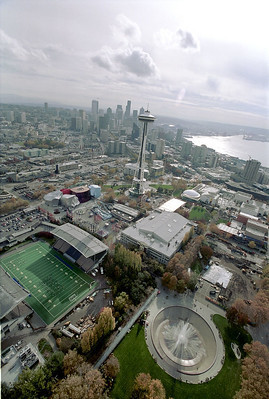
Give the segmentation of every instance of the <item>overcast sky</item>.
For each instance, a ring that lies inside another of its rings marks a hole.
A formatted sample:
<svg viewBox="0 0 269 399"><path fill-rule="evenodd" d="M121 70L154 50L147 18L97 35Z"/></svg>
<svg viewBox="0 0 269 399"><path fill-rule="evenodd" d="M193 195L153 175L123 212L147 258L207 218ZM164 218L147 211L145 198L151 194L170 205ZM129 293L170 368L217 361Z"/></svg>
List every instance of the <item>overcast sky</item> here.
<svg viewBox="0 0 269 399"><path fill-rule="evenodd" d="M151 113L195 120L208 120L268 128L269 88L269 65L268 40L269 34L268 11L268 0L175 0L0 0L1 94L6 95L17 95L50 103L55 102L72 106L90 108L92 99L98 99L100 108L111 106L114 112L117 104L126 105L127 100L132 100L132 109L149 106Z"/></svg>

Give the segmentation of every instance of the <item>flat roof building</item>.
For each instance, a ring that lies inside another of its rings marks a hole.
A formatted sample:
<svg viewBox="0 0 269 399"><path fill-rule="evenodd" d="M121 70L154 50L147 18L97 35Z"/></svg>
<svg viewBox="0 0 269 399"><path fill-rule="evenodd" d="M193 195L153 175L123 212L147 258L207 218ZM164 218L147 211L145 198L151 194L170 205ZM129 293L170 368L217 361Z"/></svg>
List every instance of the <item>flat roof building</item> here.
<svg viewBox="0 0 269 399"><path fill-rule="evenodd" d="M125 246L133 245L142 247L145 251L147 255L155 259L161 263L166 264L180 248L185 235L190 232L194 224L182 216L176 213L164 211L155 211L145 218L141 219L132 226L129 227L122 231L120 240Z"/></svg>

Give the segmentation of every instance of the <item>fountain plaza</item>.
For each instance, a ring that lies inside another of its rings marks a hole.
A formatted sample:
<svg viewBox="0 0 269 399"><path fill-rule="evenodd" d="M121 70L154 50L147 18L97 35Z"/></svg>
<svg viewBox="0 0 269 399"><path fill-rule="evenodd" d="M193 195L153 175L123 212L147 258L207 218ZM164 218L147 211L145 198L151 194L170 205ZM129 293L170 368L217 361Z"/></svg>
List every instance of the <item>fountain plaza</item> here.
<svg viewBox="0 0 269 399"><path fill-rule="evenodd" d="M224 311L211 303L204 301L199 301L195 294L191 293L178 294L161 287L160 293L150 305L148 309L148 314L145 332L147 345L150 352L157 363L163 370L176 379L186 382L196 384L206 382L215 377L221 369L224 362L225 353L224 346L221 335L212 320L212 316L217 313L225 315Z"/></svg>

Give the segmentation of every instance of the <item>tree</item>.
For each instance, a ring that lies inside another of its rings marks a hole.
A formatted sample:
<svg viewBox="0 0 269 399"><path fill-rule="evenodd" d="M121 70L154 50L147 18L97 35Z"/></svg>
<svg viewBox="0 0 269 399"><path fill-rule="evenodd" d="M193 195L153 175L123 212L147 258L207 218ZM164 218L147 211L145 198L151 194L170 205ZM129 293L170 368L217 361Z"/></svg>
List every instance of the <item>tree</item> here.
<svg viewBox="0 0 269 399"><path fill-rule="evenodd" d="M269 292L263 289L261 289L255 296L251 304L250 309L250 318L258 325L262 324L268 321L269 319Z"/></svg>
<svg viewBox="0 0 269 399"><path fill-rule="evenodd" d="M226 313L226 317L228 321L231 325L243 326L247 324L249 319L247 306L243 300L241 299L237 299L232 306L228 309Z"/></svg>
<svg viewBox="0 0 269 399"><path fill-rule="evenodd" d="M88 328L82 335L81 340L81 344L82 352L85 353L90 352L91 350L101 338L105 337L110 331L114 330L115 326L115 319L112 313L112 309L105 307L100 314L97 323L92 330L92 328Z"/></svg>
<svg viewBox="0 0 269 399"><path fill-rule="evenodd" d="M188 289L191 289L189 290L194 291L198 280L197 275L196 273L192 273L187 284Z"/></svg>
<svg viewBox="0 0 269 399"><path fill-rule="evenodd" d="M103 370L106 377L115 378L119 372L120 370L120 365L118 359L112 354L111 354L105 363L103 367Z"/></svg>
<svg viewBox="0 0 269 399"><path fill-rule="evenodd" d="M43 399L47 398L51 391L52 387L51 374L47 375L42 367L40 367L35 370L31 370L28 368L24 369L22 373L19 375L18 380L14 385L15 398L26 399L37 399L35 398Z"/></svg>
<svg viewBox="0 0 269 399"><path fill-rule="evenodd" d="M162 284L167 287L169 286L170 280L172 276L172 273L168 272L165 272L163 275L162 280Z"/></svg>
<svg viewBox="0 0 269 399"><path fill-rule="evenodd" d="M134 399L165 399L166 395L165 390L160 380L155 379L154 381L151 377L150 374L149 374L142 373L138 374L135 380L132 394L131 398Z"/></svg>
<svg viewBox="0 0 269 399"><path fill-rule="evenodd" d="M64 375L63 370L63 365L64 353L60 351L56 351L47 359L44 366L44 370L47 375L51 375L53 379L58 379L63 378Z"/></svg>
<svg viewBox="0 0 269 399"><path fill-rule="evenodd" d="M257 246L256 245L254 241L249 241L248 246L253 249Z"/></svg>
<svg viewBox="0 0 269 399"><path fill-rule="evenodd" d="M130 302L128 294L126 292L122 292L115 298L114 305L115 309L116 309L120 312L126 312L126 311L130 305Z"/></svg>
<svg viewBox="0 0 269 399"><path fill-rule="evenodd" d="M207 262L210 259L214 252L211 247L207 246L208 245L203 245L200 250L201 254L205 259Z"/></svg>
<svg viewBox="0 0 269 399"><path fill-rule="evenodd" d="M172 275L170 279L169 284L166 286L171 290L175 290L177 285L177 281L178 281L176 276L174 275Z"/></svg>
<svg viewBox="0 0 269 399"><path fill-rule="evenodd" d="M90 365L86 363L82 363L80 367L78 367L78 374L69 375L58 384L55 387L53 391L52 399L100 399L104 398L105 381L102 377L101 373L97 370L93 369Z"/></svg>
<svg viewBox="0 0 269 399"><path fill-rule="evenodd" d="M64 357L63 362L64 374L65 376L68 375L74 374L79 366L80 365L84 362L84 360L82 356L78 354L76 350L69 350L67 354Z"/></svg>
<svg viewBox="0 0 269 399"><path fill-rule="evenodd" d="M209 227L209 228L211 232L221 236L222 235L222 231L215 225L217 224L211 223Z"/></svg>
<svg viewBox="0 0 269 399"><path fill-rule="evenodd" d="M235 395L235 399L253 399L251 398L267 399L269 390L269 353L268 348L264 345L257 341L250 344L244 344L244 349L247 355L242 362L241 387L240 391Z"/></svg>

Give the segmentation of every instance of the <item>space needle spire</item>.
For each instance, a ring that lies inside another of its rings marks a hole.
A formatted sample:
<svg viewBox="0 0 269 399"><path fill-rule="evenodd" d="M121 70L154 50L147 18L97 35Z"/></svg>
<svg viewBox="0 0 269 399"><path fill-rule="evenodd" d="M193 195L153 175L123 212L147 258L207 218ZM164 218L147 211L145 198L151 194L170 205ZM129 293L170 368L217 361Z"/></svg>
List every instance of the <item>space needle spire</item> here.
<svg viewBox="0 0 269 399"><path fill-rule="evenodd" d="M143 195L145 191L144 182L146 181L144 177L145 159L145 149L146 145L147 131L148 123L154 122L156 118L152 115L150 114L149 110L148 110L143 113L139 115L138 119L142 122L143 122L143 131L140 150L138 159L137 164L137 166L130 191L131 194L136 196Z"/></svg>

